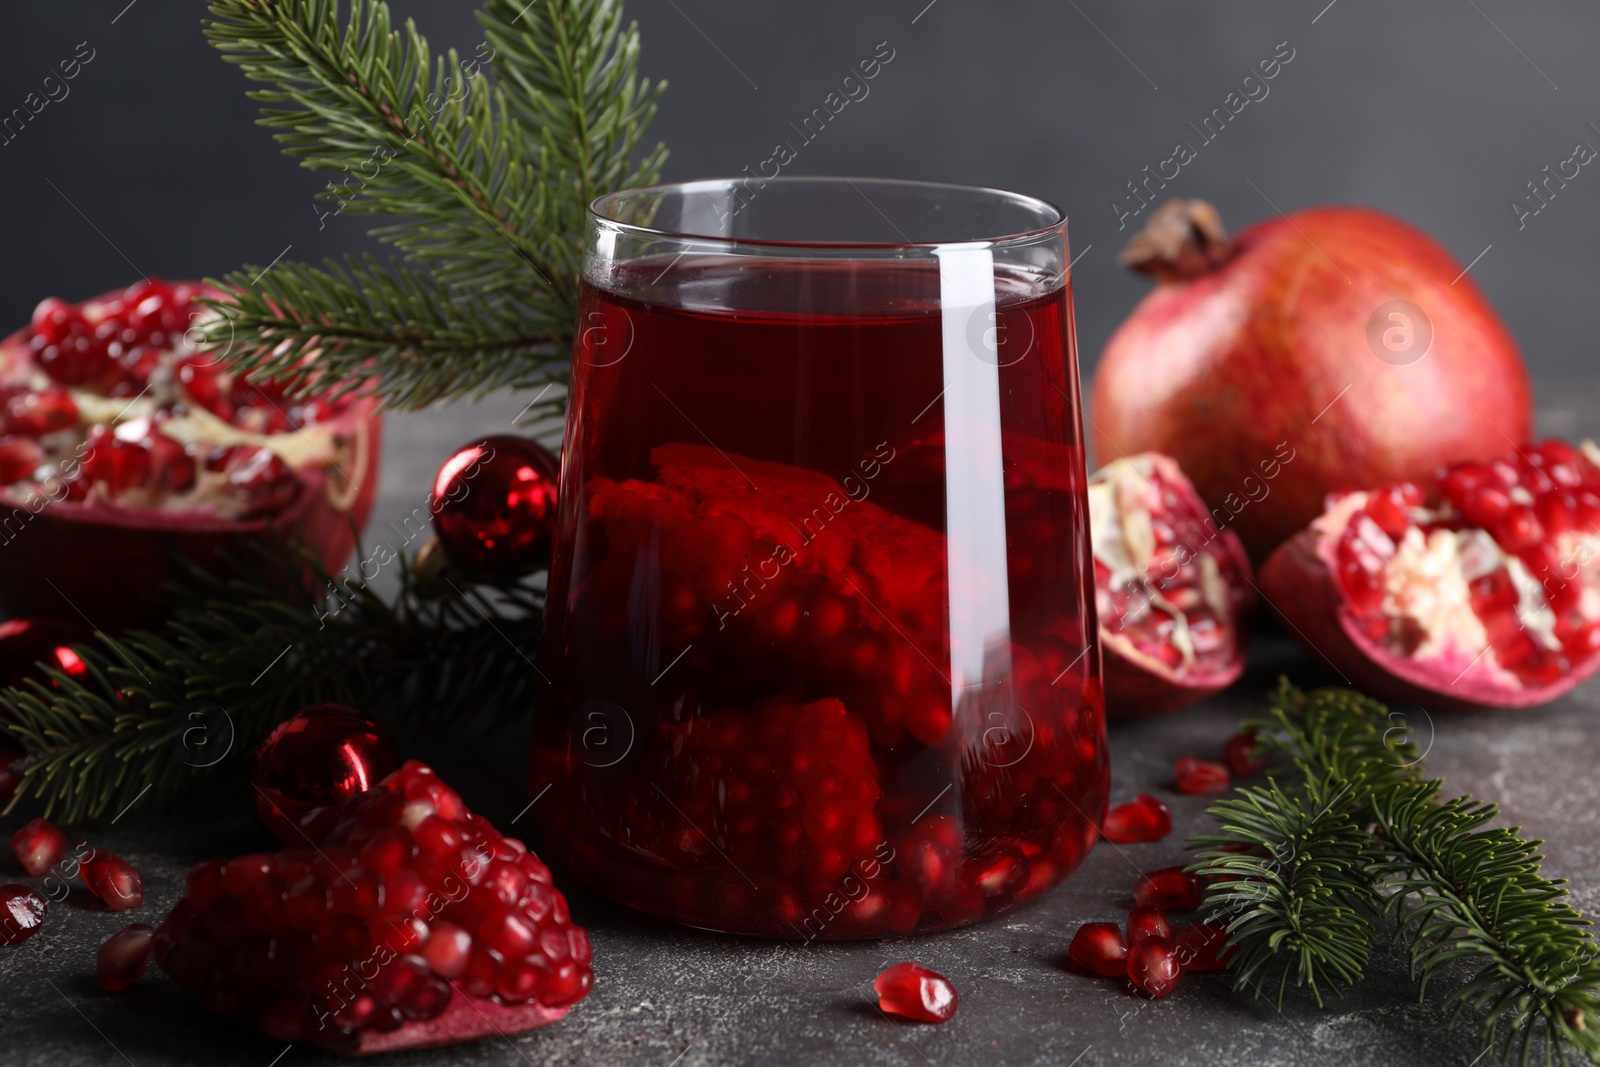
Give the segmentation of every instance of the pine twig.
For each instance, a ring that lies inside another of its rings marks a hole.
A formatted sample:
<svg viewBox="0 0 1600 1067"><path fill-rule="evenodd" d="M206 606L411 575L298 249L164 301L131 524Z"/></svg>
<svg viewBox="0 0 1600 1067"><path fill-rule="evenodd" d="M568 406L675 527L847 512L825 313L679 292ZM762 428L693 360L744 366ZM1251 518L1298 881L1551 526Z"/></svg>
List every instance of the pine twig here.
<svg viewBox="0 0 1600 1067"><path fill-rule="evenodd" d="M1515 829L1490 827L1499 809L1466 796L1440 800L1444 782L1420 777L1420 755L1401 717L1377 702L1344 689L1302 693L1284 683L1273 697L1268 716L1244 725L1257 730L1261 748L1288 758L1293 781L1289 788L1247 789L1209 809L1223 824L1223 833L1193 838L1192 845L1208 849L1191 869L1203 875L1245 879L1215 882L1206 889L1205 915L1226 922L1238 981L1265 968L1281 947L1291 949L1283 971L1309 987L1360 980L1366 957L1355 950L1370 939L1358 927L1388 917L1409 954L1420 997L1456 961L1475 963L1479 969L1445 999L1453 1019L1469 1010L1482 1015L1481 1041L1524 1063L1540 1048L1545 1062L1566 1062L1569 1048L1600 1063L1600 967L1589 922L1568 901L1564 882L1543 877L1537 841L1522 840ZM1328 906L1330 883L1337 902L1355 909L1348 926L1326 935L1336 952L1309 953L1305 948L1306 916ZM1285 876L1285 863L1299 869L1313 863L1320 877L1303 881Z"/></svg>
<svg viewBox="0 0 1600 1067"><path fill-rule="evenodd" d="M538 674L526 650L536 647L542 620L542 593L523 585L475 584L460 574L443 583L411 559L400 557L402 592L388 603L361 583L319 573L317 586L296 597L238 580L220 584L196 571L186 606L160 630L96 636L96 644L73 646L88 669L79 677L51 669L17 690L0 690L0 728L24 753L10 769L21 778L9 809L24 801L67 823L101 818L148 794L140 810L168 808L209 795L239 780L254 746L277 722L301 706L324 702L351 703L405 737L522 711L532 702Z"/></svg>

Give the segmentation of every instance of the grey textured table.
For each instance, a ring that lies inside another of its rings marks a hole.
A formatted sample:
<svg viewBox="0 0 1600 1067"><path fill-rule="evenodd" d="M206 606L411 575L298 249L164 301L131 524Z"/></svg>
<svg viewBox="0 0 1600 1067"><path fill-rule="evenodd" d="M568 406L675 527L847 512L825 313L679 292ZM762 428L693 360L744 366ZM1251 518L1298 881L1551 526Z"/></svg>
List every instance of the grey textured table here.
<svg viewBox="0 0 1600 1067"><path fill-rule="evenodd" d="M1398 953L1379 950L1366 983L1324 1010L1293 994L1282 1005L1233 995L1220 975L1191 976L1164 1002L1137 1000L1114 983L1069 972L1066 945L1080 921L1121 918L1137 872L1182 862L1184 836L1205 826L1204 799L1176 795L1171 786L1171 762L1182 754L1212 755L1283 670L1308 683L1319 678L1290 644L1270 634L1258 641L1251 674L1229 693L1169 718L1112 726L1113 801L1151 790L1169 800L1176 832L1162 843L1116 847L1101 843L1067 883L1027 907L976 927L915 939L800 946L702 933L641 917L556 875L595 943L596 990L559 1024L518 1037L389 1057L397 1065L511 1064L676 1067L717 1064L1210 1064L1470 1064L1477 1053L1469 1030L1447 1027L1435 997L1420 1005ZM117 825L81 831L136 863L144 877L147 904L130 915L97 910L82 889L52 911L46 929L19 947L0 949L0 1063L161 1065L200 1062L248 1067L300 1067L339 1059L309 1046L287 1047L210 1017L158 970L118 996L102 993L93 976L93 951L104 938L134 918L154 923L180 897L185 869L201 859L247 851L260 832L240 816L140 820L136 809ZM1415 716L1430 770L1458 788L1502 803L1507 821L1546 841L1547 872L1570 879L1577 906L1600 912L1600 750L1591 725L1600 714L1600 682L1536 711ZM451 447L476 433L503 431L520 406L506 397L481 405L395 420L378 522L396 519L416 507L435 468ZM435 762L474 806L505 827L523 807L521 737L461 738ZM870 983L883 966L909 957L923 962L953 979L962 1001L955 1020L938 1027L889 1021L875 1010ZM1591 397L1569 389L1543 391L1563 405L1539 413L1543 432L1572 437L1597 430ZM3 879L25 881L7 858Z"/></svg>

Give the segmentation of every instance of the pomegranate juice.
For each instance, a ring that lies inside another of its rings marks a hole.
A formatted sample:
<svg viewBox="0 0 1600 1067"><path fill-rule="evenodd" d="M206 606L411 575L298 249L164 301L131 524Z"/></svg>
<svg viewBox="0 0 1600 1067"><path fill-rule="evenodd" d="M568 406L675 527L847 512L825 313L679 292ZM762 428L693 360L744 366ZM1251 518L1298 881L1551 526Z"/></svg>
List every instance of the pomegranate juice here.
<svg viewBox="0 0 1600 1067"><path fill-rule="evenodd" d="M1059 282L920 254L893 265L713 258L622 267L582 296L543 665L552 685L537 707L532 772L549 848L590 883L633 907L703 928L795 938L865 937L954 926L1009 908L1060 881L1090 849L1106 804L1107 776L1069 289Z"/></svg>

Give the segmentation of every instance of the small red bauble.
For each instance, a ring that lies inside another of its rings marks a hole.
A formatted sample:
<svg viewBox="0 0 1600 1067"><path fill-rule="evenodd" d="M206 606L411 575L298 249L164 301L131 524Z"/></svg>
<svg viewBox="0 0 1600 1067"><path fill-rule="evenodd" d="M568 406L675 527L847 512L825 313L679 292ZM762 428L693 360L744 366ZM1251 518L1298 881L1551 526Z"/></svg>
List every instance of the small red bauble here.
<svg viewBox="0 0 1600 1067"><path fill-rule="evenodd" d="M548 563L554 532L559 464L555 456L534 441L515 435L494 435L463 445L441 467L434 482L432 506L434 530L449 560L471 574L492 577L512 577Z"/></svg>
<svg viewBox="0 0 1600 1067"><path fill-rule="evenodd" d="M279 724L257 748L252 781L256 810L272 835L287 846L308 844L300 822L313 808L337 805L370 788L401 765L395 745L381 726L352 708L337 703L305 707Z"/></svg>

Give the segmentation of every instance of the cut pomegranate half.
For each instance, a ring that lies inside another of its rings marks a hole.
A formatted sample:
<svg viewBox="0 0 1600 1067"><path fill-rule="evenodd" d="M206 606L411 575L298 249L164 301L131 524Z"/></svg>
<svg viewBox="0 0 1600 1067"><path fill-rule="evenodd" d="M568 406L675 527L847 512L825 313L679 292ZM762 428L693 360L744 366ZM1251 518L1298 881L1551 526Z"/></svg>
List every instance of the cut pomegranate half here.
<svg viewBox="0 0 1600 1067"><path fill-rule="evenodd" d="M1239 678L1244 668L1244 620L1254 599L1248 558L1236 534L1219 528L1174 460L1155 452L1114 460L1091 476L1088 489L1100 634L1104 652L1108 712L1115 715L1136 716L1175 710L1222 690Z"/></svg>
<svg viewBox="0 0 1600 1067"><path fill-rule="evenodd" d="M372 399L292 398L276 384L249 382L195 349L200 327L221 314L200 301L223 295L198 283L147 280L77 305L50 298L39 305L31 324L0 342L0 509L10 516L2 535L10 558L0 573L0 612L15 617L62 614L68 603L106 630L153 623L164 609L149 593L182 573L174 555L219 569L225 552L240 560L243 543L299 541L332 572L341 567L374 500L380 425Z"/></svg>
<svg viewBox="0 0 1600 1067"><path fill-rule="evenodd" d="M154 934L154 958L179 984L194 990L206 1008L288 1042L308 1041L354 1055L426 1047L520 1032L558 1020L592 988L591 947L585 930L572 923L563 895L552 885L549 869L518 840L501 835L426 767L412 760L368 790L338 805L332 831L315 846L202 863L188 874L185 895Z"/></svg>
<svg viewBox="0 0 1600 1067"><path fill-rule="evenodd" d="M1439 470L1431 492L1408 483L1330 497L1325 513L1275 552L1262 572L1263 592L1308 646L1356 684L1377 696L1437 707L1473 706L1522 707L1544 703L1566 692L1600 668L1600 449L1585 441L1581 451L1558 440L1518 450L1492 463L1461 464Z"/></svg>

